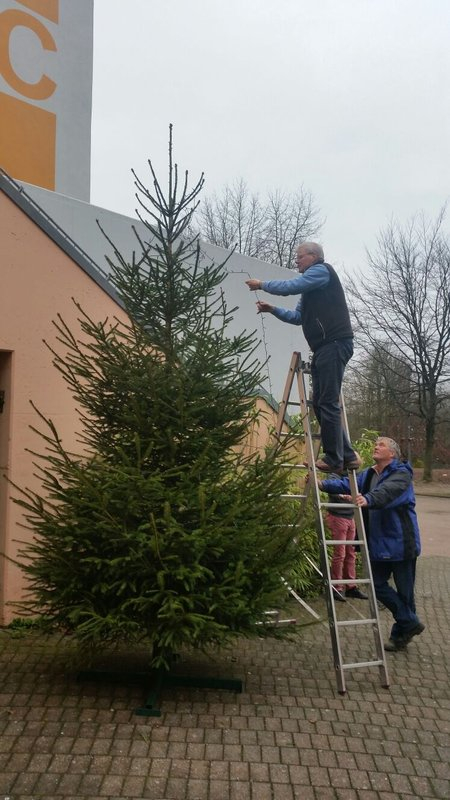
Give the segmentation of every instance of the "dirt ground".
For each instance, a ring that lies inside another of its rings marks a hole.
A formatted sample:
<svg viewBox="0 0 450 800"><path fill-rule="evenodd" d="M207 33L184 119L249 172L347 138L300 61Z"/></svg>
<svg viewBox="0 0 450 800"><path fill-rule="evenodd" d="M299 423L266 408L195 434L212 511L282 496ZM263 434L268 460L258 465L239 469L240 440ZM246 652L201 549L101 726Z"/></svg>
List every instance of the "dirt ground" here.
<svg viewBox="0 0 450 800"><path fill-rule="evenodd" d="M449 528L448 522L450 514L450 493L444 496L440 496L416 492L416 506L422 543L422 556L450 557L450 538L448 534Z"/></svg>
<svg viewBox="0 0 450 800"><path fill-rule="evenodd" d="M450 468L438 469L433 470L433 481L430 483L422 481L423 469L414 468L414 486L416 494L431 495L438 495L446 497L450 497Z"/></svg>
<svg viewBox="0 0 450 800"><path fill-rule="evenodd" d="M433 483L437 483L446 485L450 485L450 467L446 468L438 468L433 470ZM422 483L423 469L421 468L414 468L414 478L417 483Z"/></svg>

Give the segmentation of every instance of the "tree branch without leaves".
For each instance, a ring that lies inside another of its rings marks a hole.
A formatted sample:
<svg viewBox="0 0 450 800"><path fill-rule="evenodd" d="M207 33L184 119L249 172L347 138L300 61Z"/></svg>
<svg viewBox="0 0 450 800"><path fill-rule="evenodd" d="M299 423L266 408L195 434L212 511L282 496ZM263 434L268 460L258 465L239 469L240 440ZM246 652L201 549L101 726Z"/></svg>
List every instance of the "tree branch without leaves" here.
<svg viewBox="0 0 450 800"><path fill-rule="evenodd" d="M377 252L369 257L370 271L368 275L359 275L356 281L348 276L347 292L356 324L358 341L378 364L391 388L390 396L400 409L418 415L425 423L425 478L431 479L432 459L439 408L449 398L450 364L450 245L443 231L445 212L444 207L432 223L427 222L423 215L415 217L404 228L394 221L379 235Z"/></svg>
<svg viewBox="0 0 450 800"><path fill-rule="evenodd" d="M301 187L298 192L292 194L278 190L269 192L267 200L263 201L257 193L251 193L246 183L241 179L231 186L225 186L221 193L207 197L199 207L195 222L200 237L213 244L227 248L236 248L240 253L285 267L293 267L296 249L299 243L312 238L320 229L322 224L311 194Z"/></svg>

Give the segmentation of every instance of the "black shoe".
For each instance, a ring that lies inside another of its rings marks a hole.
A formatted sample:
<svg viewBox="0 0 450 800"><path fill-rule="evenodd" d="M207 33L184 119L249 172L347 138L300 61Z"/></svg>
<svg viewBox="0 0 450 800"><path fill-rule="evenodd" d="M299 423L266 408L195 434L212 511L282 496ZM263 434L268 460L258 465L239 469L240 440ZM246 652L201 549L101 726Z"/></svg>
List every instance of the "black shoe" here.
<svg viewBox="0 0 450 800"><path fill-rule="evenodd" d="M406 634L404 634L399 637L390 637L389 641L384 645L384 649L388 651L404 650L410 642L414 636L419 635L424 631L426 625L419 623Z"/></svg>
<svg viewBox="0 0 450 800"><path fill-rule="evenodd" d="M344 595L348 598L358 599L362 600L366 600L368 599L368 595L360 591L357 587L352 587L354 588L347 589Z"/></svg>
<svg viewBox="0 0 450 800"><path fill-rule="evenodd" d="M337 591L333 592L333 593L335 601L344 602L346 602L345 596Z"/></svg>
<svg viewBox="0 0 450 800"><path fill-rule="evenodd" d="M400 640L405 643L405 646L411 641L413 637L419 635L424 631L425 627L424 623L419 623L407 633L403 634Z"/></svg>
<svg viewBox="0 0 450 800"><path fill-rule="evenodd" d="M344 470L358 470L361 468L363 461L359 454L355 450L354 458L349 461L344 461Z"/></svg>
<svg viewBox="0 0 450 800"><path fill-rule="evenodd" d="M322 458L319 458L315 463L316 469L322 472L329 473L342 474L343 470L342 465L338 465L334 466L331 465Z"/></svg>
<svg viewBox="0 0 450 800"><path fill-rule="evenodd" d="M401 650L405 650L407 647L407 642L402 638L396 638L390 637L388 641L384 645L384 650L389 652L393 652Z"/></svg>

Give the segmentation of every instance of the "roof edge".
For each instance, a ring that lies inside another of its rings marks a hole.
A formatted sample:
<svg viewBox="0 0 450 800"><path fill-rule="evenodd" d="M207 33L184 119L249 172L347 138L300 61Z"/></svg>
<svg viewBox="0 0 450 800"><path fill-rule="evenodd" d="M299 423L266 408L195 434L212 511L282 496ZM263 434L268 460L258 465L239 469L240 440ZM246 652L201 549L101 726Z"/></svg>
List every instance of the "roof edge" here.
<svg viewBox="0 0 450 800"><path fill-rule="evenodd" d="M18 207L50 238L104 291L124 310L124 305L113 286L100 266L93 261L90 257L47 213L25 190L21 184L16 181L0 167L0 188L9 198Z"/></svg>

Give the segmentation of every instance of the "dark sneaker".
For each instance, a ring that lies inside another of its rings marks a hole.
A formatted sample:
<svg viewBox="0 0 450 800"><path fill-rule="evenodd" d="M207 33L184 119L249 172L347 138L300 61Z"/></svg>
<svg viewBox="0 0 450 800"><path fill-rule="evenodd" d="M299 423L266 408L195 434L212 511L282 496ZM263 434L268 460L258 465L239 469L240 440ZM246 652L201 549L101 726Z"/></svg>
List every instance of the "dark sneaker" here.
<svg viewBox="0 0 450 800"><path fill-rule="evenodd" d="M337 601L342 602L346 602L346 600L344 596L340 592L336 591L332 594L334 594L334 600Z"/></svg>
<svg viewBox="0 0 450 800"><path fill-rule="evenodd" d="M425 625L419 622L416 626L407 633L403 634L401 638L405 645L405 646L411 641L413 637L421 634L425 630Z"/></svg>
<svg viewBox="0 0 450 800"><path fill-rule="evenodd" d="M359 470L362 465L362 459L359 454L355 451L354 458L349 461L344 461L344 469L347 470Z"/></svg>
<svg viewBox="0 0 450 800"><path fill-rule="evenodd" d="M332 466L327 462L323 459L318 459L315 464L317 470L321 471L321 472L341 474L343 470L342 471L342 466Z"/></svg>
<svg viewBox="0 0 450 800"><path fill-rule="evenodd" d="M405 642L403 638L396 638L390 637L388 641L384 645L384 650L389 652L393 652L401 650L405 650L407 646L407 642Z"/></svg>
<svg viewBox="0 0 450 800"><path fill-rule="evenodd" d="M368 595L359 590L357 587L352 587L354 588L347 589L344 595L348 598L358 599L362 600L366 600L368 599Z"/></svg>

